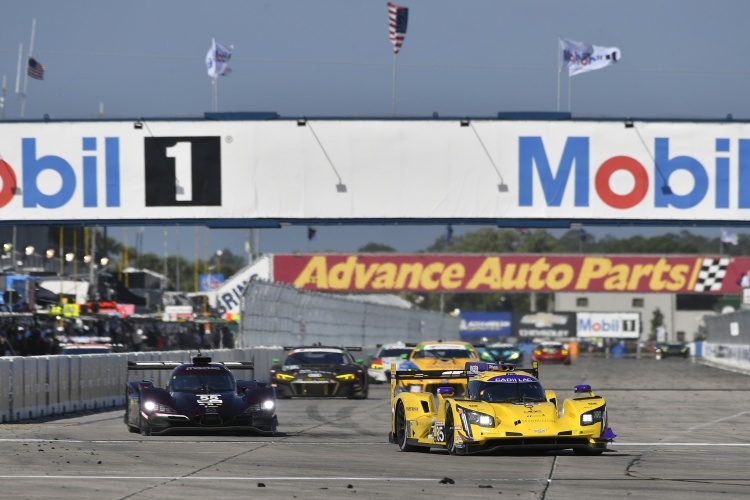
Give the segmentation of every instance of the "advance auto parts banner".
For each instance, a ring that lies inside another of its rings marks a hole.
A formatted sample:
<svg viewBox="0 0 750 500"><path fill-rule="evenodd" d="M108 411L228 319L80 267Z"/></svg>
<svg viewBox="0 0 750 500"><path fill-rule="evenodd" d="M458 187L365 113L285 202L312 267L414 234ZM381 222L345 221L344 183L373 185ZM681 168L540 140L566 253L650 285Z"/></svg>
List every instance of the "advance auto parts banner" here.
<svg viewBox="0 0 750 500"><path fill-rule="evenodd" d="M667 256L594 256L572 255L456 255L428 254L322 255L274 255L273 274L275 282L288 283L301 289L325 291L372 292L573 292L577 291L598 292L741 293L739 282L742 274L750 270L750 258L739 257Z"/></svg>

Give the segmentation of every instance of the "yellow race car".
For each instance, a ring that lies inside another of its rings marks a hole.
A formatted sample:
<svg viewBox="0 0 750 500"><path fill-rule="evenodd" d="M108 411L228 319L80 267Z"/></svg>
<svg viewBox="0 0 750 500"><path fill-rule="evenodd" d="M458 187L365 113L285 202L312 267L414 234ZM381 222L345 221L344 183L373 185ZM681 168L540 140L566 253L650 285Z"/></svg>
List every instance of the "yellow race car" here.
<svg viewBox="0 0 750 500"><path fill-rule="evenodd" d="M392 419L389 441L405 452L418 451L427 452L432 448L446 449L450 454L465 454L523 449L554 450L572 449L576 455L598 455L608 450L607 446L616 437L609 425L605 398L593 393L589 385L575 385L575 397L559 401L554 391L543 389L538 379L538 363L534 361L531 369L516 369L515 365L480 362L467 362L464 370L392 371L391 384ZM398 392L398 384L423 379L464 379L467 389L465 397L456 397L452 386L438 387L436 395L426 392Z"/></svg>
<svg viewBox="0 0 750 500"><path fill-rule="evenodd" d="M480 361L480 356L471 343L460 341L422 341L414 348L405 361L397 365L397 371L448 371L453 370L462 371L467 362ZM448 378L444 377L432 378L413 377L399 380L397 387L399 391L414 392L428 392L435 393L438 387L453 387L455 394L460 395L464 393L466 388L466 378Z"/></svg>

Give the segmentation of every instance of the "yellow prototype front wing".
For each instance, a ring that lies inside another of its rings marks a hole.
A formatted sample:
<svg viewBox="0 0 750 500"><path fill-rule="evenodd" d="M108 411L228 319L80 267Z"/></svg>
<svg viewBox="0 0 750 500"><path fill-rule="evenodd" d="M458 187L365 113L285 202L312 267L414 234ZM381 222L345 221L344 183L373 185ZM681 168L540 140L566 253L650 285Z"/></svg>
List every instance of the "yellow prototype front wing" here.
<svg viewBox="0 0 750 500"><path fill-rule="evenodd" d="M588 386L577 386L577 393L586 392L579 396L565 400L560 404L554 391L545 390L545 401L489 402L456 397L450 388L439 388L436 395L425 392L400 392L396 389L398 381L415 377L463 378L467 380L476 375L466 370L451 374L413 371L401 372L392 370L392 412L390 442L398 445L401 451L429 451L432 447L446 449L452 454L465 454L520 449L560 450L569 449L579 455L597 455L603 453L615 436L609 427L605 399L594 394ZM537 368L520 373L524 376L532 376L539 372Z"/></svg>

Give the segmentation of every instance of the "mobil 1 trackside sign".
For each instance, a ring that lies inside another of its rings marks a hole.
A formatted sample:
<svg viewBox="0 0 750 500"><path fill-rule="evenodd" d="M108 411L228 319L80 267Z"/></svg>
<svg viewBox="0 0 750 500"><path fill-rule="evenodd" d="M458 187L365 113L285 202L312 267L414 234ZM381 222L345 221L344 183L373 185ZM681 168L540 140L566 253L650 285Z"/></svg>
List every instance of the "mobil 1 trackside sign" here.
<svg viewBox="0 0 750 500"><path fill-rule="evenodd" d="M640 337L641 327L640 313L628 313L624 312L616 313L582 313L578 312L576 316L576 336L580 338L618 338L625 339L629 338L636 339Z"/></svg>

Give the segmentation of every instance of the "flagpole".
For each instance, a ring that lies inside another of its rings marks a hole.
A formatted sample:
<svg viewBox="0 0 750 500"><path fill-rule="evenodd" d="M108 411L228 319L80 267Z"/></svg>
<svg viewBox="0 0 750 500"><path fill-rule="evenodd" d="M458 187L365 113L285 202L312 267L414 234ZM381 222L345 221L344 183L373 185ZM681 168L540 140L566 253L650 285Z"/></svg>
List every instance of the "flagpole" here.
<svg viewBox="0 0 750 500"><path fill-rule="evenodd" d="M568 83L568 110L572 115L572 78L569 74Z"/></svg>
<svg viewBox="0 0 750 500"><path fill-rule="evenodd" d="M212 38L212 51L213 69L214 73L212 83L212 111L217 113L218 101L217 78L216 66L217 62L216 51L216 45L215 38Z"/></svg>
<svg viewBox="0 0 750 500"><path fill-rule="evenodd" d="M21 43L20 42L19 47L18 63L17 70L17 76L16 81L15 92L17 96L20 94L20 84L21 66L22 60L23 44Z"/></svg>
<svg viewBox="0 0 750 500"><path fill-rule="evenodd" d="M217 113L218 103L217 75L214 75L212 83L212 111Z"/></svg>
<svg viewBox="0 0 750 500"><path fill-rule="evenodd" d="M558 45L556 50L557 68L558 69L557 76L557 112L560 112L560 93L561 75L561 71L562 65L560 52L562 43L561 41L561 37L558 37Z"/></svg>
<svg viewBox="0 0 750 500"><path fill-rule="evenodd" d="M0 107L2 108L1 117L4 121L5 117L6 103L6 75L3 75L2 96L0 99Z"/></svg>
<svg viewBox="0 0 750 500"><path fill-rule="evenodd" d="M24 118L25 114L26 97L28 80L28 71L26 71L24 78L24 84L22 97L21 114L21 118ZM28 60L32 57L35 35L36 20L34 17L32 23L31 40L28 54L27 63L28 67Z"/></svg>
<svg viewBox="0 0 750 500"><path fill-rule="evenodd" d="M397 65L396 63L397 59L397 55L394 51L393 62L393 76L392 99L392 116L395 117L396 107L396 71Z"/></svg>

